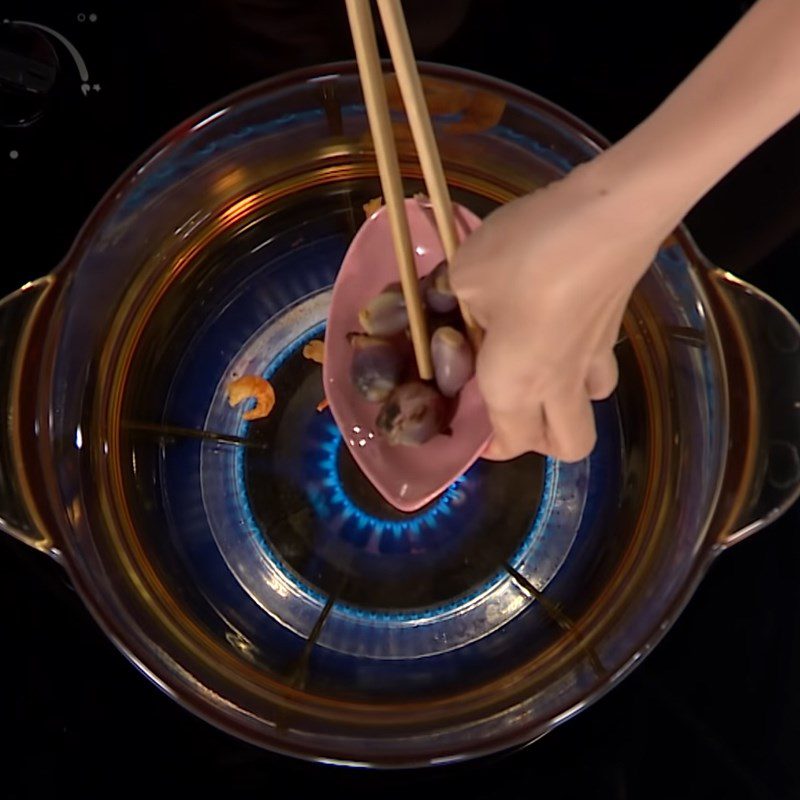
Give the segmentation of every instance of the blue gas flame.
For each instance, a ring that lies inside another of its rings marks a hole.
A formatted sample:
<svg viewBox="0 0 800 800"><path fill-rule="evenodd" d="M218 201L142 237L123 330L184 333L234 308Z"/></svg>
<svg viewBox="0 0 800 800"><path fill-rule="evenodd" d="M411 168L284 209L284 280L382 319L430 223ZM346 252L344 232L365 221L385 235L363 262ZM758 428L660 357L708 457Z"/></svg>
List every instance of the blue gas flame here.
<svg viewBox="0 0 800 800"><path fill-rule="evenodd" d="M453 515L454 511L466 501L466 486L469 480L469 474L459 477L434 501L422 511L400 519L386 519L368 513L354 503L344 488L339 470L338 455L343 439L334 421L329 421L325 427L322 439L317 445L313 458L308 458L312 465L311 470L319 472L309 481L307 492L311 505L321 519L337 519L343 534L349 526L379 539L389 536L395 539L406 537L414 544L419 544L426 532L437 531L444 519ZM380 550L380 543L375 543Z"/></svg>

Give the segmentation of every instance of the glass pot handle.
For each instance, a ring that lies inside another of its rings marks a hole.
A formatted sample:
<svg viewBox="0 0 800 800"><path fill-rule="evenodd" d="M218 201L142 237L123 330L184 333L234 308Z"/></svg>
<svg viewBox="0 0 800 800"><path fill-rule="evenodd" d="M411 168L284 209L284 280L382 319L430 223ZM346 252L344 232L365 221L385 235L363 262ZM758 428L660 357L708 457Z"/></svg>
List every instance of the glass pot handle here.
<svg viewBox="0 0 800 800"><path fill-rule="evenodd" d="M728 519L720 527L719 545L726 548L750 536L780 517L800 496L800 325L787 310L767 294L723 270L713 269L711 275L721 305L725 311L721 325L728 370L731 413L729 464L720 503L729 511Z"/></svg>
<svg viewBox="0 0 800 800"><path fill-rule="evenodd" d="M32 503L25 500L30 496L28 479L24 470L24 462L36 458L32 445L36 441L29 436L22 437L23 417L33 417L36 387L25 385L26 377L30 373L31 359L36 359L41 345L41 333L36 331L34 324L53 284L53 277L47 276L27 284L17 291L0 300L0 420L2 424L0 431L0 529L23 542L52 555L58 555L51 535L45 530Z"/></svg>

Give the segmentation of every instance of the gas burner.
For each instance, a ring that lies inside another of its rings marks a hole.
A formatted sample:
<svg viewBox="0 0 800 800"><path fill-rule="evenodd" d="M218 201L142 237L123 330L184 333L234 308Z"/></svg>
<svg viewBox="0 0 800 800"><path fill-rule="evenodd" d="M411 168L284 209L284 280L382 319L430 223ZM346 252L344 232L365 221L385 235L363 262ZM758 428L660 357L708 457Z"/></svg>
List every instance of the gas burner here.
<svg viewBox="0 0 800 800"><path fill-rule="evenodd" d="M577 534L587 497L589 462L567 465L530 455L505 464L479 462L435 500L415 514L403 514L385 503L355 465L329 412L316 412L322 389L320 366L302 357L303 344L322 335L330 296L327 291L308 298L267 322L244 346L219 384L204 427L229 432L260 447L222 447L210 441L201 445L201 477L203 505L216 547L241 586L260 607L290 630L307 639L324 612L325 621L316 644L339 652L384 659L411 658L445 652L485 637L536 601L513 576L514 571L541 592L563 563ZM272 382L279 401L269 418L246 424L242 408L230 409L224 392L228 377L244 372L261 374Z"/></svg>
<svg viewBox="0 0 800 800"><path fill-rule="evenodd" d="M340 521L340 536L355 546L372 553L421 553L426 551L425 538L437 534L450 516L462 516L456 513L468 502L468 490L473 482L466 475L459 478L441 495L420 512L395 518L394 508L387 507L376 513L354 501L346 486L361 479L352 475L356 467L347 449L343 447L343 438L337 426L332 421L327 424L323 439L307 452L310 465L308 484L308 498L319 519L334 519Z"/></svg>

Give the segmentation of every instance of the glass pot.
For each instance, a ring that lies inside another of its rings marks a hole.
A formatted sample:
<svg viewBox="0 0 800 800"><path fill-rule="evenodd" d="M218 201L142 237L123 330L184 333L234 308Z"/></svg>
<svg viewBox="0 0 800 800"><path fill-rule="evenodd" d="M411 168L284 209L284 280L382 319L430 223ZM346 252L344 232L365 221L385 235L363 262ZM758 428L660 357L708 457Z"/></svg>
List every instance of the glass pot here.
<svg viewBox="0 0 800 800"><path fill-rule="evenodd" d="M530 455L508 465L478 464L426 509L407 517L381 505L352 465L347 444L317 403L322 396L318 365L302 357L302 344L323 335L331 284L348 243L365 217L361 205L381 193L355 65L342 64L286 75L232 95L171 131L120 178L87 221L63 264L0 302L2 437L0 441L0 527L60 562L100 626L136 667L185 707L231 733L272 750L310 759L376 766L432 765L482 755L532 741L609 690L662 638L716 555L774 520L795 500L800 485L799 332L797 322L770 297L707 262L681 227L666 242L630 302L617 352L621 374L618 392L596 408L599 439L595 453L580 464L562 464ZM424 65L425 87L453 197L480 215L557 177L602 150L605 140L567 112L522 89L464 70ZM229 380L250 372L270 378L277 389L276 410L268 420L249 424L225 400ZM387 77L407 194L422 190L421 177L393 79Z"/></svg>

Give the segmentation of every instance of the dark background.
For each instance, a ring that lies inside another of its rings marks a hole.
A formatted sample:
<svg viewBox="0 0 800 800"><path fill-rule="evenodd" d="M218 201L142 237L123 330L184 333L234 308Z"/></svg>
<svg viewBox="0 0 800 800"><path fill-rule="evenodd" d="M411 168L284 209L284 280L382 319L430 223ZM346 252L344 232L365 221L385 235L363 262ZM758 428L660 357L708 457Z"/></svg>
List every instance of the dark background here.
<svg viewBox="0 0 800 800"><path fill-rule="evenodd" d="M0 797L43 797L54 791L89 797L144 791L158 798L170 790L313 794L330 797L460 794L471 799L505 795L535 798L800 798L800 541L796 534L799 509L719 558L679 621L651 656L612 693L526 750L454 768L387 774L308 765L259 751L191 717L142 677L100 633L56 564L7 537L0 538L0 715L5 735L0 757ZM165 131L209 102L252 81L292 68L352 56L342 2L208 1L190 3L83 0L2 0L0 17L44 23L70 38L87 61L90 88L84 97L74 64L62 44L55 44L61 66L41 118L25 128L0 127L0 295L49 270L59 262L92 207L122 170ZM613 140L643 119L716 43L751 4L732 0L675 0L659 3L428 0L405 4L421 59L464 66L517 83L563 106ZM793 123L733 172L689 215L688 226L711 261L747 276L800 316L796 272L800 265L800 125ZM0 93L0 113L9 108L9 95Z"/></svg>

